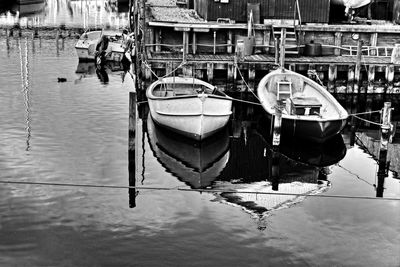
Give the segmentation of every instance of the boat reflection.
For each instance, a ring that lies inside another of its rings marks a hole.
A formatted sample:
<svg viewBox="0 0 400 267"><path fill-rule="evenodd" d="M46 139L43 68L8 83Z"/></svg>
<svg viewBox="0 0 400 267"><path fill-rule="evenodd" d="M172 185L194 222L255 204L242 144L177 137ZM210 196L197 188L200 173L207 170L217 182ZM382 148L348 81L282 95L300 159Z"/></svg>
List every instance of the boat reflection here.
<svg viewBox="0 0 400 267"><path fill-rule="evenodd" d="M147 129L149 137L149 141L151 148L157 159L167 171L175 176L181 181L195 189L206 188L212 185L213 181L217 178L225 167L230 154L229 149L229 137L227 131L222 130L221 132L201 142L196 141L182 137L177 138L175 134L166 129L162 128L155 124L150 115L147 121Z"/></svg>
<svg viewBox="0 0 400 267"><path fill-rule="evenodd" d="M154 155L165 169L193 189L210 189L214 192L221 192L215 195L218 201L240 207L251 214L261 218L271 211L291 206L305 199L305 195L322 193L328 189L330 185L328 178L330 173L330 167L343 159L346 153L346 147L342 136L338 134L324 143L300 142L293 140L282 141L278 151L272 147L270 140L264 134L263 125L259 120L240 121L241 128L240 133L230 137L224 132L200 143L189 139L177 138L175 134L163 128L156 126L149 116L147 123L147 130L149 143ZM233 121L231 126L235 127Z"/></svg>
<svg viewBox="0 0 400 267"><path fill-rule="evenodd" d="M91 77L95 75L97 76L101 83L106 84L109 82L109 75L120 75L123 83L126 74L129 70L129 66L125 65L120 62L107 62L103 67L97 67L94 62L79 62L75 73L81 76L75 81L77 82L84 78Z"/></svg>

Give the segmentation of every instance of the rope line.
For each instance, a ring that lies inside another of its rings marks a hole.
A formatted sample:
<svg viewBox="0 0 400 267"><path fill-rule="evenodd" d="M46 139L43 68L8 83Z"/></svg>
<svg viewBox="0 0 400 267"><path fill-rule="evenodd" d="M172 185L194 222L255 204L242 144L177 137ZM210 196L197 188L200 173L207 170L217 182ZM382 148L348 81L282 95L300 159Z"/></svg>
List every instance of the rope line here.
<svg viewBox="0 0 400 267"><path fill-rule="evenodd" d="M378 123L365 119L355 115L351 115L354 117L360 120L373 124L378 126L382 126L383 125L382 123Z"/></svg>
<svg viewBox="0 0 400 267"><path fill-rule="evenodd" d="M360 115L370 114L377 113L381 113L381 110L375 110L377 111L372 111L362 112L349 114L349 116Z"/></svg>
<svg viewBox="0 0 400 267"><path fill-rule="evenodd" d="M234 65L237 70L238 70L239 74L240 75L242 80L246 86L249 91L255 96L255 98L261 102L261 101L258 97L253 91L247 83L244 78L239 68L239 67L235 61Z"/></svg>
<svg viewBox="0 0 400 267"><path fill-rule="evenodd" d="M235 98L232 98L233 101L241 102L255 105L263 105L260 103L249 101L243 100Z"/></svg>
<svg viewBox="0 0 400 267"><path fill-rule="evenodd" d="M328 198L351 199L376 200L381 200L400 201L400 198L386 197L388 198L382 198L363 196L334 195L324 195L306 194L294 193L272 192L241 191L231 190L209 189L197 189L174 187L158 187L136 186L129 186L107 185L84 184L62 183L33 182L27 181L14 181L0 180L0 184L10 184L29 185L52 186L78 187L95 188L123 189L149 190L158 191L182 191L189 192L212 193L230 193L245 194L268 195L275 195L294 196L313 197Z"/></svg>

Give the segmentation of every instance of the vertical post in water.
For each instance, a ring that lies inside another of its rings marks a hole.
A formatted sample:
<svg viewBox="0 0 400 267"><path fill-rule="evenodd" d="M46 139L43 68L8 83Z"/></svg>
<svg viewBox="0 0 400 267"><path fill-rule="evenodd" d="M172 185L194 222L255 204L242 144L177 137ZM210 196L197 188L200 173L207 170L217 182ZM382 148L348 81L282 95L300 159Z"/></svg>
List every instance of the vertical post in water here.
<svg viewBox="0 0 400 267"><path fill-rule="evenodd" d="M281 133L282 115L282 111L284 106L284 102L281 100L277 100L277 103L275 107L274 123L273 128L273 147L278 147L280 144Z"/></svg>
<svg viewBox="0 0 400 267"><path fill-rule="evenodd" d="M279 189L279 177L280 179L279 172L279 162L280 156L279 152L275 149L272 152L272 158L271 171L270 178L271 176L272 190L274 191L278 191Z"/></svg>
<svg viewBox="0 0 400 267"><path fill-rule="evenodd" d="M352 116L351 121L351 125L350 142L350 146L353 147L355 143L356 126L356 120L354 116Z"/></svg>
<svg viewBox="0 0 400 267"><path fill-rule="evenodd" d="M384 105L382 112L382 116L381 135L380 150L387 150L387 147L390 135L391 123L391 102L385 102Z"/></svg>
<svg viewBox="0 0 400 267"><path fill-rule="evenodd" d="M376 187L376 197L383 197L384 187L384 182L387 175L386 173L386 169L387 163L386 164L387 158L387 150L383 149L381 149L379 154L379 158L378 165L379 166L377 175L378 179Z"/></svg>
<svg viewBox="0 0 400 267"><path fill-rule="evenodd" d="M129 139L128 146L129 144L128 151L128 163L129 183L129 187L136 187L136 160L135 156L136 124L136 92L130 92L129 95L129 134L128 132ZM129 207L133 209L136 205L136 188L129 188Z"/></svg>

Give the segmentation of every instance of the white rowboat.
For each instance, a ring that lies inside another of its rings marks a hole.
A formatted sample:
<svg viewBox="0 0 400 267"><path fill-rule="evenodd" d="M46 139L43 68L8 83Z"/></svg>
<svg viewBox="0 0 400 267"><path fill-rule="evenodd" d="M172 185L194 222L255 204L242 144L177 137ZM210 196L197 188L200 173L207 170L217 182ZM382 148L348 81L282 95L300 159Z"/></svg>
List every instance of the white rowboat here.
<svg viewBox="0 0 400 267"><path fill-rule="evenodd" d="M151 115L155 122L174 131L196 140L201 140L207 138L221 129L226 125L232 112L232 98L219 91L211 84L195 78L172 77L168 77L156 81L147 88L146 95L147 96Z"/></svg>

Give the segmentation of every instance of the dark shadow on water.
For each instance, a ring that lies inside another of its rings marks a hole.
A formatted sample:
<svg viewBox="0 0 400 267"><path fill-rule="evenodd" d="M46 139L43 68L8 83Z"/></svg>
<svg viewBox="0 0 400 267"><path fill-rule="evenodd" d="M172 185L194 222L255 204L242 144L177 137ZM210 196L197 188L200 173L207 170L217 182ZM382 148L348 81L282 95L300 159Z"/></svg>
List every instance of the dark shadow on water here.
<svg viewBox="0 0 400 267"><path fill-rule="evenodd" d="M322 192L329 187L328 175L330 172L329 167L343 159L346 153L346 148L342 136L338 135L324 143L299 142L295 140L287 140L282 142L278 151L272 148L269 138L265 133L265 127L255 108L236 105L232 121L228 127L213 137L200 142L191 140L169 131L157 125L152 121L151 116L147 119L147 134L151 150L159 163L170 173L193 189L213 189L230 192L220 194L221 199L230 203L241 206L252 213L262 215L266 212L296 203L300 198L295 194L304 194ZM244 191L267 192L280 192L294 194L289 196L264 196L253 194L243 194Z"/></svg>

